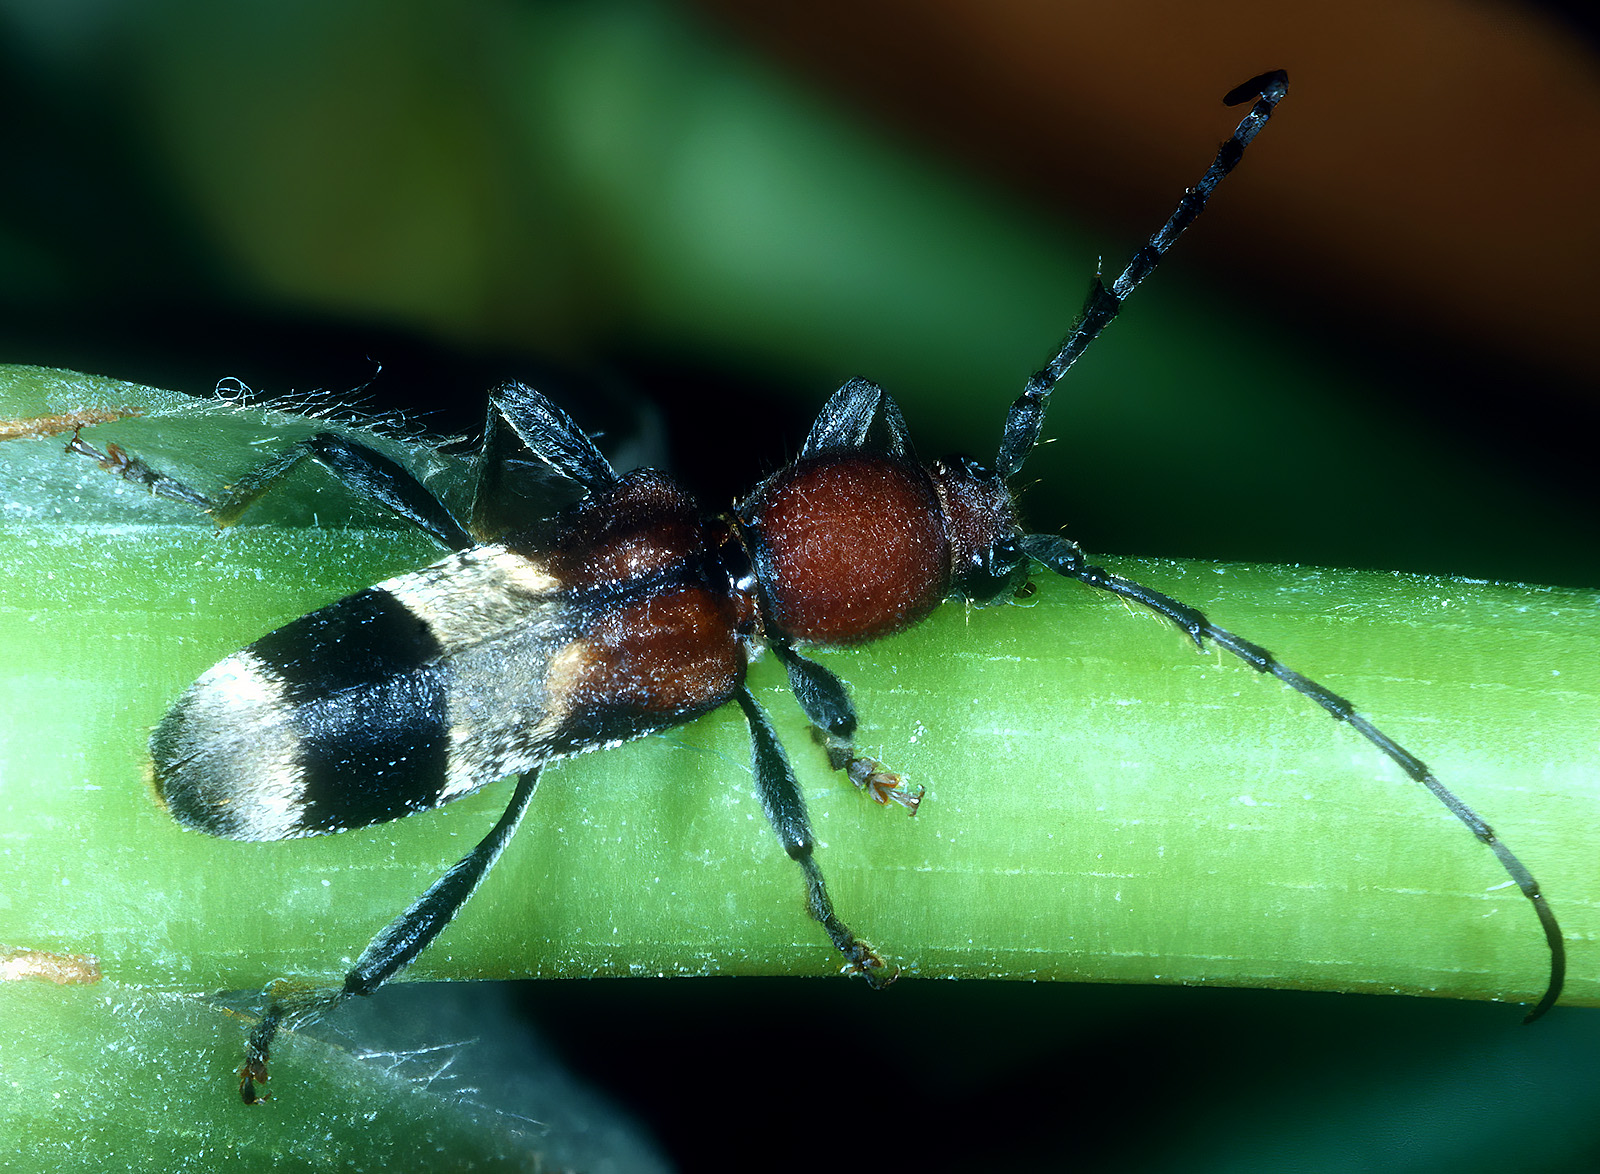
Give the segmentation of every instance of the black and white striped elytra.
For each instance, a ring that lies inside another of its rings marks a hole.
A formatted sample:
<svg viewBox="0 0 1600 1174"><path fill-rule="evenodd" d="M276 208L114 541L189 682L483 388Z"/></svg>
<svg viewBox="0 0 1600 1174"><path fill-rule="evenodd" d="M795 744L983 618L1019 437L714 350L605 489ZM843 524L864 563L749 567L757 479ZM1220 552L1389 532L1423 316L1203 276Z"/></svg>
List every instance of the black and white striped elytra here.
<svg viewBox="0 0 1600 1174"><path fill-rule="evenodd" d="M502 547L479 547L421 571L403 575L309 614L220 662L198 680L163 719L150 742L159 790L177 821L210 834L248 840L282 839L363 826L426 810L570 749L559 744L548 691L551 662L580 638L584 611L555 592L549 576ZM507 665L515 665L516 686L507 685Z"/></svg>
<svg viewBox="0 0 1600 1174"><path fill-rule="evenodd" d="M220 662L197 680L160 723L150 742L156 790L178 822L210 834L245 840L283 839L360 827L426 810L551 760L677 725L727 703L742 680L751 606L741 604L713 542L721 531L699 516L691 500L662 476L644 470L595 489L552 526L457 552L424 569L388 580L295 620ZM500 392L501 401L535 394L517 387Z"/></svg>
<svg viewBox="0 0 1600 1174"><path fill-rule="evenodd" d="M837 769L882 802L892 798L914 812L921 795L852 745L857 720L845 684L795 646L857 644L908 629L951 595L982 603L1002 598L1044 568L1151 609L1202 645L1209 640L1343 720L1439 798L1495 854L1537 912L1550 954L1550 984L1529 1019L1552 1007L1561 992L1565 953L1559 928L1533 876L1495 833L1426 768L1344 699L1178 601L1100 568L1068 539L1024 532L1008 483L1039 439L1051 390L1200 211L1287 91L1279 71L1251 80L1226 99L1253 105L1200 181L1111 286L1096 279L1076 328L1008 410L993 472L963 457L918 463L896 403L867 380L851 380L826 403L797 457L722 516L710 516L664 475L644 469L619 476L581 429L540 393L513 383L493 392L470 523L463 523L409 472L372 449L332 432L318 434L238 480L224 499L213 502L119 450L101 454L76 437L69 448L173 501L204 505L225 526L306 458L429 533L454 554L325 607L259 639L201 676L161 722L150 742L154 785L180 823L214 835L249 840L283 839L360 827L435 807L511 773L521 776L506 812L485 840L373 939L339 987L277 992L249 1040L239 1088L247 1103L262 1099L270 1045L279 1026L309 1023L352 994L370 994L425 950L469 896L514 833L547 761L671 727L734 700L750 725L756 793L784 849L803 869L808 907L853 972L881 987L895 972L836 915L816 860L805 802L773 727L744 682L749 659L770 649ZM578 490L575 503L546 517L507 487L530 462L543 465Z"/></svg>

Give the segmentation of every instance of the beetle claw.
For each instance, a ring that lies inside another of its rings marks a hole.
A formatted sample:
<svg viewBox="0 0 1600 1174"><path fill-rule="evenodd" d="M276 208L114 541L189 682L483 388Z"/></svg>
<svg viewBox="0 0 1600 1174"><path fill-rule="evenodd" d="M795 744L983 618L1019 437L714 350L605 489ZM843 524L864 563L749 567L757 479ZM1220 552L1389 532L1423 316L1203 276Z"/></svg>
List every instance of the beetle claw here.
<svg viewBox="0 0 1600 1174"><path fill-rule="evenodd" d="M846 765L847 776L857 788L866 791L875 802L881 805L893 802L905 808L910 815L915 815L926 791L922 786L908 787L903 775L888 769L878 760L865 757L854 757Z"/></svg>

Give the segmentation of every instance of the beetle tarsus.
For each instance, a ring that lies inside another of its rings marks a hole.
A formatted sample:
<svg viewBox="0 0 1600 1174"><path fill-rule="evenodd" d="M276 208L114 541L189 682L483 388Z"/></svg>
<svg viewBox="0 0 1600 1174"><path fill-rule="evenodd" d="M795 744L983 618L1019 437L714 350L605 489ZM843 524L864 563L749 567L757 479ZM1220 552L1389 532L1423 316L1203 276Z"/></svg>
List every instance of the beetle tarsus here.
<svg viewBox="0 0 1600 1174"><path fill-rule="evenodd" d="M244 1062L238 1074L241 1099L247 1105L256 1105L272 1098L263 1087L269 1079L269 1062L270 1048L281 1020L281 1008L275 1001L249 1035Z"/></svg>
<svg viewBox="0 0 1600 1174"><path fill-rule="evenodd" d="M907 787L903 774L887 769L880 761L869 757L857 756L849 759L844 768L851 782L859 789L865 791L879 806L892 802L904 808L912 817L916 814L925 792L922 786Z"/></svg>
<svg viewBox="0 0 1600 1174"><path fill-rule="evenodd" d="M890 966L869 946L858 941L860 957L852 957L841 969L841 973L864 979L872 990L882 990L896 982L901 974L899 968Z"/></svg>
<svg viewBox="0 0 1600 1174"><path fill-rule="evenodd" d="M84 456L95 461L101 469L132 483L143 487L154 496L192 506L209 512L215 504L211 499L178 480L158 471L114 443L108 443L105 452L101 452L81 439L80 431L84 424L75 426L72 439L64 447L68 453Z"/></svg>

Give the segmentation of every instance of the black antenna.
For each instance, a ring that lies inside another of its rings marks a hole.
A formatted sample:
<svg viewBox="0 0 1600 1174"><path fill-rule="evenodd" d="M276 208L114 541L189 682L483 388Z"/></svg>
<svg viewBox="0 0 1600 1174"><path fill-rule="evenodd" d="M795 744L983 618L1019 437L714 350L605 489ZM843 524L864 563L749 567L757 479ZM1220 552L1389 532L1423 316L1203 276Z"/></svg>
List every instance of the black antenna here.
<svg viewBox="0 0 1600 1174"><path fill-rule="evenodd" d="M1003 480L1015 474L1038 441L1051 391L1104 328L1116 317L1124 300L1153 271L1157 263L1204 208L1212 192L1240 161L1244 150L1270 118L1277 103L1287 94L1287 72L1276 70L1258 76L1231 91L1223 100L1229 107L1254 99L1255 104L1227 141L1222 144L1213 163L1195 186L1187 189L1170 218L1147 242L1108 288L1097 273L1078 320L1057 354L1030 379L1023 392L1010 408L995 468Z"/></svg>
<svg viewBox="0 0 1600 1174"><path fill-rule="evenodd" d="M1349 701L1321 684L1287 667L1267 650L1215 624L1199 610L1089 562L1083 551L1069 540L1055 535L1034 534L1023 537L1022 544L1026 554L1058 573L1140 604L1173 623L1202 650L1209 639L1259 672L1270 675L1319 706L1337 720L1346 723L1446 806L1494 855L1534 909L1546 938L1550 961L1546 991L1523 1021L1529 1024L1544 1015L1559 999L1565 980L1566 954L1562 932L1537 880L1485 820L1441 782L1424 762L1382 731Z"/></svg>
<svg viewBox="0 0 1600 1174"><path fill-rule="evenodd" d="M1523 1022L1534 1022L1556 1004L1565 982L1566 952L1561 929L1536 879L1493 829L1470 807L1441 782L1424 762L1382 731L1347 699L1284 665L1272 653L1211 622L1203 613L1170 597L1092 564L1076 544L1060 536L1033 534L1022 537L1023 552L1058 573L1146 607L1180 627L1200 649L1208 639L1258 671L1274 677L1348 725L1443 803L1494 855L1534 909L1546 938L1550 960L1547 988ZM1287 92L1287 74L1280 70L1258 76L1231 91L1223 101L1232 106L1255 99L1254 104L1196 186L1186 191L1173 213L1108 288L1097 273L1081 315L1057 354L1031 378L1008 412L996 466L1001 479L1014 476L1038 440L1052 388L1119 311L1123 300L1151 273L1163 255L1203 209L1211 193L1236 164Z"/></svg>

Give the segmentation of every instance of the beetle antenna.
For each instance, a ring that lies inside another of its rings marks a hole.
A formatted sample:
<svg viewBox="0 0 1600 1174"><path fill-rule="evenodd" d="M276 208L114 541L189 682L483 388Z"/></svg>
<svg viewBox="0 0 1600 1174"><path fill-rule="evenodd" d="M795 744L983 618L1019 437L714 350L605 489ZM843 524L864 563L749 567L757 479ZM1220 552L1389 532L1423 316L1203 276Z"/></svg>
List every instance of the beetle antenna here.
<svg viewBox="0 0 1600 1174"><path fill-rule="evenodd" d="M1559 998L1564 982L1566 958L1562 931L1534 876L1485 821L1432 773L1426 764L1379 729L1348 700L1281 663L1271 652L1211 622L1201 611L1089 562L1077 544L1056 535L1032 534L1021 540L1026 554L1060 574L1143 605L1174 624L1202 649L1207 638L1260 672L1271 675L1356 730L1415 781L1427 788L1489 849L1534 908L1546 936L1550 960L1548 984L1543 995L1523 1021L1528 1024L1541 1017Z"/></svg>
<svg viewBox="0 0 1600 1174"><path fill-rule="evenodd" d="M1097 271L1080 316L1058 353L1028 381L1024 391L1009 410L995 467L1003 480L1014 475L1037 443L1052 390L1091 343L1117 315L1124 300L1154 268L1175 241L1203 210L1210 195L1241 159L1244 150L1269 119L1277 103L1287 94L1287 72L1278 69L1261 75L1235 88L1223 100L1229 107L1255 99L1253 106L1228 140L1222 144L1212 164L1195 186L1187 189L1170 218L1147 242L1108 288Z"/></svg>

